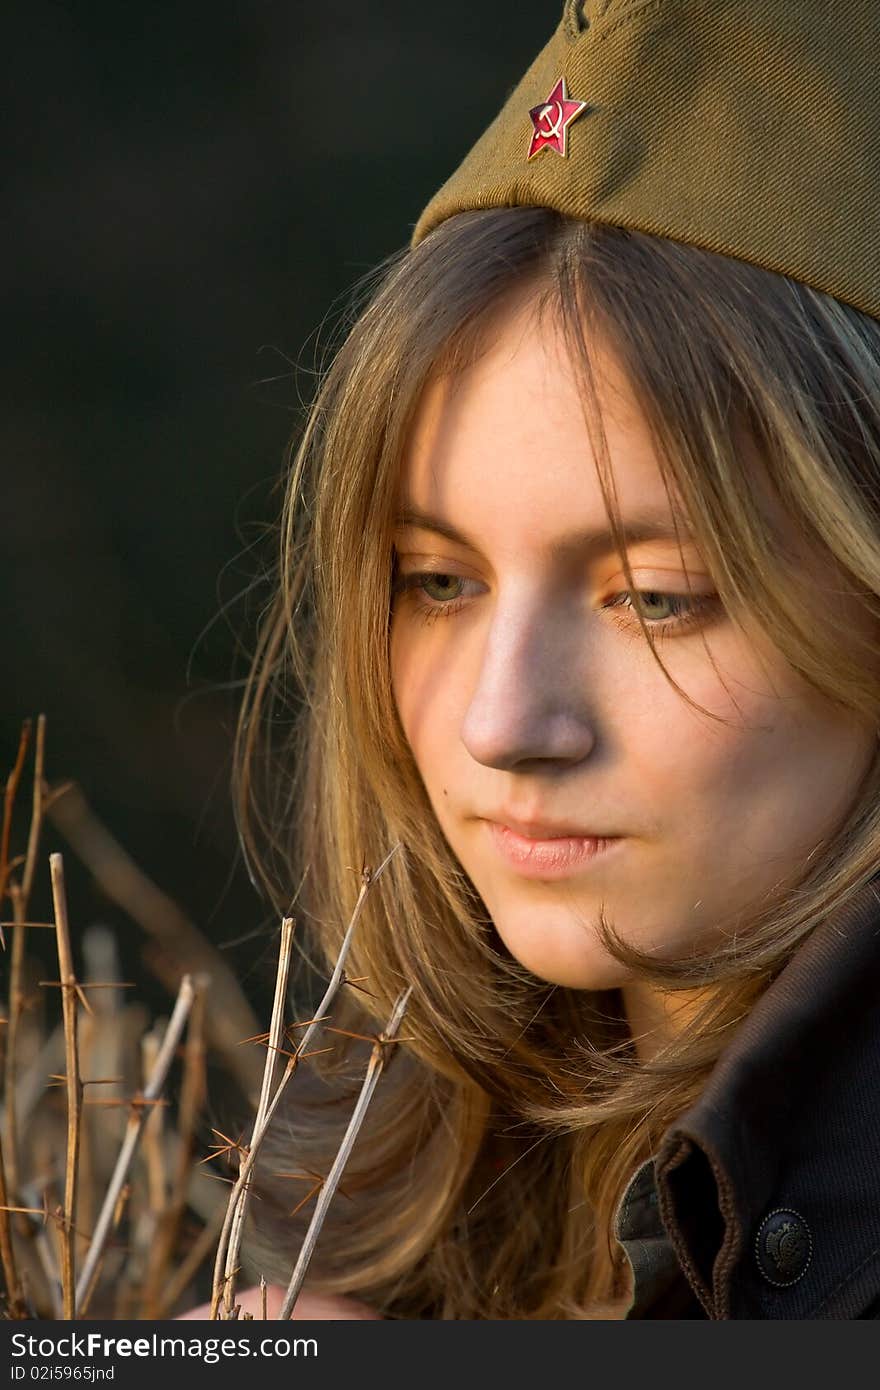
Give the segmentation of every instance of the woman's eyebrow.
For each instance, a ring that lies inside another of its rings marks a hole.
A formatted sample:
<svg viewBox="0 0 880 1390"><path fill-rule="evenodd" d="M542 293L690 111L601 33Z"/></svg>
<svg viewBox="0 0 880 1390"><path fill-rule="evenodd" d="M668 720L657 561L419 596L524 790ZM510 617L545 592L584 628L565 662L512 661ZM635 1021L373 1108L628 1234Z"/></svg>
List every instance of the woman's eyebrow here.
<svg viewBox="0 0 880 1390"><path fill-rule="evenodd" d="M628 519L622 526L622 536L627 543L636 543L643 540L666 539L694 540L693 534L686 519L680 513L668 514L644 513ZM453 542L475 550L480 549L475 541L443 519L413 507L406 507L399 512L395 520L395 529L400 530L411 527L433 532ZM553 553L572 554L614 549L616 543L608 527L569 532L554 542Z"/></svg>

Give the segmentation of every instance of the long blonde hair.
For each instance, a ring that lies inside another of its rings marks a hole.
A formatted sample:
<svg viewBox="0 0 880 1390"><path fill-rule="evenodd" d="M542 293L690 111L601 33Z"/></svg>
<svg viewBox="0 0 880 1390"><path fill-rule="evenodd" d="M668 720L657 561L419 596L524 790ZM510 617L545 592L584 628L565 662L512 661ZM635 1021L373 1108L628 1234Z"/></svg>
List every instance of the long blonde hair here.
<svg viewBox="0 0 880 1390"><path fill-rule="evenodd" d="M738 1023L810 930L875 872L880 859L880 774L874 762L838 832L812 851L799 879L769 899L728 946L681 961L642 956L600 922L608 949L641 976L670 990L706 985L706 1005L673 1044L649 1064L635 1057L619 994L545 985L511 957L439 829L396 715L388 659L394 516L402 452L417 399L431 375L471 360L502 297L527 285L560 315L583 383L586 418L608 465L590 345L598 336L615 347L651 426L663 475L682 498L726 609L763 630L795 670L840 708L880 726L876 649L818 621L811 590L757 503L746 443L774 495L872 619L880 610L880 323L827 296L754 266L644 234L571 220L538 208L463 212L387 263L321 382L293 456L283 511L276 593L264 619L237 732L236 800L245 855L277 911L296 917L303 972L330 973L360 886L360 867L377 865L398 840L402 847L369 893L346 973L364 978L369 994L345 988L333 1025L366 1034L383 1024L401 987L413 985L400 1043L376 1093L312 1260L308 1283L319 1290L357 1294L391 1317L560 1318L605 1316L620 1288L610 1220L628 1178L678 1114L695 1100ZM277 1169L327 1171L347 1122L369 1047L335 1033L333 1051L302 1064L259 1170L251 1259L270 1277L287 1282L309 1212L287 1217L302 1188L270 1175ZM612 525L619 522L604 467L602 486Z"/></svg>

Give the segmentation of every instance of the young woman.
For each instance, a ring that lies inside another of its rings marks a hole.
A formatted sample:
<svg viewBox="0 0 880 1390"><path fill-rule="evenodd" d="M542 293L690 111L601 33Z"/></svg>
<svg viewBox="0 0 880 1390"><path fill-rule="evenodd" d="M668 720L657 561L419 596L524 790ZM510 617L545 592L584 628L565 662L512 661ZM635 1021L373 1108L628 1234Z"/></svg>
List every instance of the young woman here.
<svg viewBox="0 0 880 1390"><path fill-rule="evenodd" d="M562 27L478 148L420 223L412 248L392 260L324 378L290 473L277 597L264 627L240 729L238 782L244 842L279 911L293 912L305 959L329 973L359 889L359 870L402 846L371 890L353 944L334 1026L366 1035L381 1027L403 985L413 986L402 1032L324 1226L296 1315L348 1316L423 1318L880 1317L880 896L880 660L880 325L875 314L821 288L821 276L783 274L747 243L723 253L697 220L688 235L649 229L658 186L643 170L641 224L576 207L575 135L602 57L629 73L611 5L591 7L609 23L606 48L585 53L584 7L568 5ZM285 1285L310 1214L277 1170L327 1172L350 1114L370 1045L333 1033L333 1050L302 1066L260 1168L251 1258ZM745 5L737 10L773 15L784 47L786 10ZM569 84L551 85L565 59Z"/></svg>

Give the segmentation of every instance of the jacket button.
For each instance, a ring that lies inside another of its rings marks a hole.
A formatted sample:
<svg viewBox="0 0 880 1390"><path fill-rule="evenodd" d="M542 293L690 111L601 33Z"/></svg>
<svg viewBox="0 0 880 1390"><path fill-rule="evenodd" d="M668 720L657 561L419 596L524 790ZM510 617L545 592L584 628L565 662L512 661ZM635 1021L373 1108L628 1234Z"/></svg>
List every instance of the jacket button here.
<svg viewBox="0 0 880 1390"><path fill-rule="evenodd" d="M759 1227L755 1243L755 1251L758 1268L766 1281L776 1286L786 1287L798 1281L805 1273L812 1258L812 1238L808 1225L802 1216L794 1210L782 1208L773 1211L765 1218Z"/></svg>

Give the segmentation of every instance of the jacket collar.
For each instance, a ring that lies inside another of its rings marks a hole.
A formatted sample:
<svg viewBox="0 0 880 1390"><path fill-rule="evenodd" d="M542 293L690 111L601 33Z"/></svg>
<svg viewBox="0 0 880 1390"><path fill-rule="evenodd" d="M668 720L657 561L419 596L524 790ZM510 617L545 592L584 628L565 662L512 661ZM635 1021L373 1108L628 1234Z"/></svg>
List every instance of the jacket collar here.
<svg viewBox="0 0 880 1390"><path fill-rule="evenodd" d="M697 1102L666 1131L654 1164L661 1216L685 1275L710 1318L853 1318L880 1296L880 874L864 885L809 935L755 1005L720 1058Z"/></svg>

